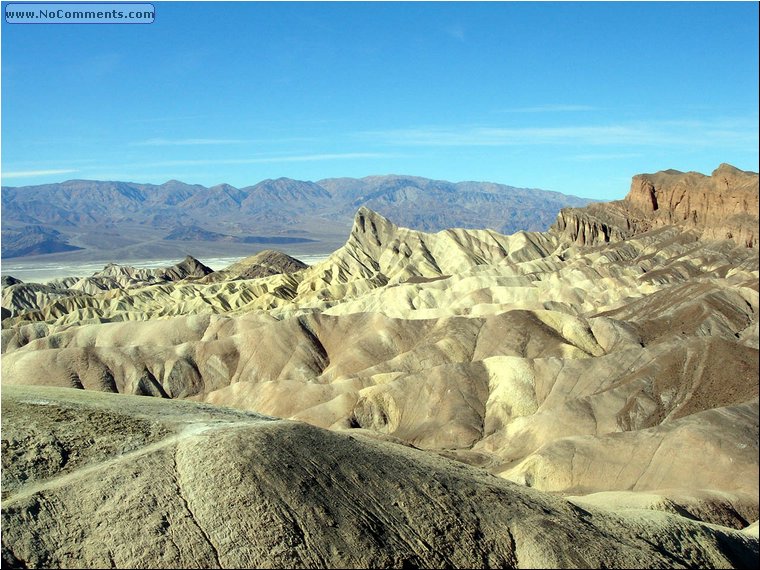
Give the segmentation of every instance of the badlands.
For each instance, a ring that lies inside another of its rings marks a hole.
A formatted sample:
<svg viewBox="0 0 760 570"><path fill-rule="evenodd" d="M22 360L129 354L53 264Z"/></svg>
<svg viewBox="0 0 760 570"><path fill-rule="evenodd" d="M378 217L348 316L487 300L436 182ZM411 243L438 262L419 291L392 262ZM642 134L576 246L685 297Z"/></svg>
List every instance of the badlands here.
<svg viewBox="0 0 760 570"><path fill-rule="evenodd" d="M490 230L451 229L432 234L401 228L365 207L357 212L348 241L325 261L308 267L280 252L265 251L215 273L192 257L161 271L110 265L92 276L35 284L4 277L2 303L2 567L233 568L270 567L755 568L758 561L758 175L723 164L709 176L672 170L635 177L625 200L561 211L550 231L502 235Z"/></svg>

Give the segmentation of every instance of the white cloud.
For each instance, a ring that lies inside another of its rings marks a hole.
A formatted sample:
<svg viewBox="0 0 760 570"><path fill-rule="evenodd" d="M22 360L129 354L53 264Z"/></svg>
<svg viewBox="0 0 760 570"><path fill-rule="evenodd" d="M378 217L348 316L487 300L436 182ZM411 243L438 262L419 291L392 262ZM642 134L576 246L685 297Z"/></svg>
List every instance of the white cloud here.
<svg viewBox="0 0 760 570"><path fill-rule="evenodd" d="M636 158L644 156L643 154L639 153L592 153L588 154L581 154L569 156L567 158L568 160L585 161L612 160L631 158Z"/></svg>
<svg viewBox="0 0 760 570"><path fill-rule="evenodd" d="M259 156L244 158L218 159L199 159L173 160L113 165L104 165L87 169L87 178L99 180L147 180L156 178L155 172L151 174L147 169L204 166L308 162L352 160L390 158L399 157L399 154L371 152L355 152L353 153L321 153L279 156ZM3 173L3 177L13 178L30 177L78 172L78 170L52 170L19 171ZM178 178L178 173L163 173L159 178ZM132 169L140 169L133 172Z"/></svg>
<svg viewBox="0 0 760 570"><path fill-rule="evenodd" d="M253 162L294 162L317 161L344 160L384 158L398 156L385 153L363 152L357 152L355 153L334 153L312 154L275 157L258 158L250 159Z"/></svg>
<svg viewBox="0 0 760 570"><path fill-rule="evenodd" d="M279 156L258 157L254 157L235 159L206 159L165 161L153 163L143 163L139 166L148 167L185 166L202 165L234 165L276 163L323 161L364 159L385 158L397 156L386 153L362 152L354 153L333 153L311 154Z"/></svg>
<svg viewBox="0 0 760 570"><path fill-rule="evenodd" d="M747 148L757 148L758 142L757 121L730 121L679 121L643 122L624 124L528 127L457 126L406 128L362 132L356 134L361 138L367 138L390 145L440 147L555 145L620 146L646 146L707 148L715 146L723 146Z"/></svg>
<svg viewBox="0 0 760 570"><path fill-rule="evenodd" d="M460 42L464 42L466 39L466 34L464 28L459 24L454 24L444 29L445 33L452 38Z"/></svg>
<svg viewBox="0 0 760 570"><path fill-rule="evenodd" d="M216 139L198 138L176 139L153 138L143 141L132 143L132 146L182 146L205 145L217 145L240 144L246 143L248 141L236 139Z"/></svg>
<svg viewBox="0 0 760 570"><path fill-rule="evenodd" d="M78 172L78 170L72 169L51 169L47 170L39 170L17 171L2 172L2 178L20 178L53 175L64 174Z"/></svg>

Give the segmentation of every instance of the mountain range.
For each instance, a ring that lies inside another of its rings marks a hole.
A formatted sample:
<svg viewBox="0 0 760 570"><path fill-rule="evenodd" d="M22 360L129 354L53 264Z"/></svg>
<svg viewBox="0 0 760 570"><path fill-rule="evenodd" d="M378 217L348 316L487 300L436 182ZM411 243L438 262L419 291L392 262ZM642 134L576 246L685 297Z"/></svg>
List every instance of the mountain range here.
<svg viewBox="0 0 760 570"><path fill-rule="evenodd" d="M284 247L298 245L300 251L326 253L339 246L349 231L355 210L364 205L409 227L432 232L450 227L487 228L509 233L520 230L546 230L561 207L586 205L588 200L558 193L482 182L454 183L417 177L392 175L361 178L339 178L310 182L281 178L238 189L225 183L209 188L173 180L160 185L78 180L35 186L2 188L2 258L69 252L67 259L137 259L141 257L172 256L188 253L249 255L258 243Z"/></svg>

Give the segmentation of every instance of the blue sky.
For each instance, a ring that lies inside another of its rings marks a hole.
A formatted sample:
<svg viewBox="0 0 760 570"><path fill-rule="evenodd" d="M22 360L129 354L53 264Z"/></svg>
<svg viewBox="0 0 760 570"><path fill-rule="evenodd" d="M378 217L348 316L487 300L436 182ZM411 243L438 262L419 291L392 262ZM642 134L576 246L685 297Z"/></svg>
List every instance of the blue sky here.
<svg viewBox="0 0 760 570"><path fill-rule="evenodd" d="M304 179L382 174L410 174L453 181L483 180L558 191L598 199L622 199L634 174L671 168L709 173L724 161L746 170L758 170L758 2L469 3L338 3L156 2L156 21L148 25L23 25L2 23L2 184L16 186L77 179L106 179L158 183L173 179L208 185L225 182L240 187L280 176Z"/></svg>

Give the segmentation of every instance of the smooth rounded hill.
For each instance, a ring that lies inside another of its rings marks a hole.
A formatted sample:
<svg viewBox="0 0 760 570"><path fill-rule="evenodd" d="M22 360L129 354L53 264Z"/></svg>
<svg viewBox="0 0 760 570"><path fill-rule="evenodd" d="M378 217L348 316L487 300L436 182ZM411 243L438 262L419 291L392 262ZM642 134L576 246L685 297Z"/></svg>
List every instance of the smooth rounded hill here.
<svg viewBox="0 0 760 570"><path fill-rule="evenodd" d="M337 434L304 424L193 403L36 387L6 387L2 401L3 439L2 558L4 567L231 568L352 568L450 567L471 568L749 567L758 556L758 540L749 533L687 520L672 514L643 510L612 514L588 504L582 508L560 498L516 485L479 470L414 449L360 435Z"/></svg>

